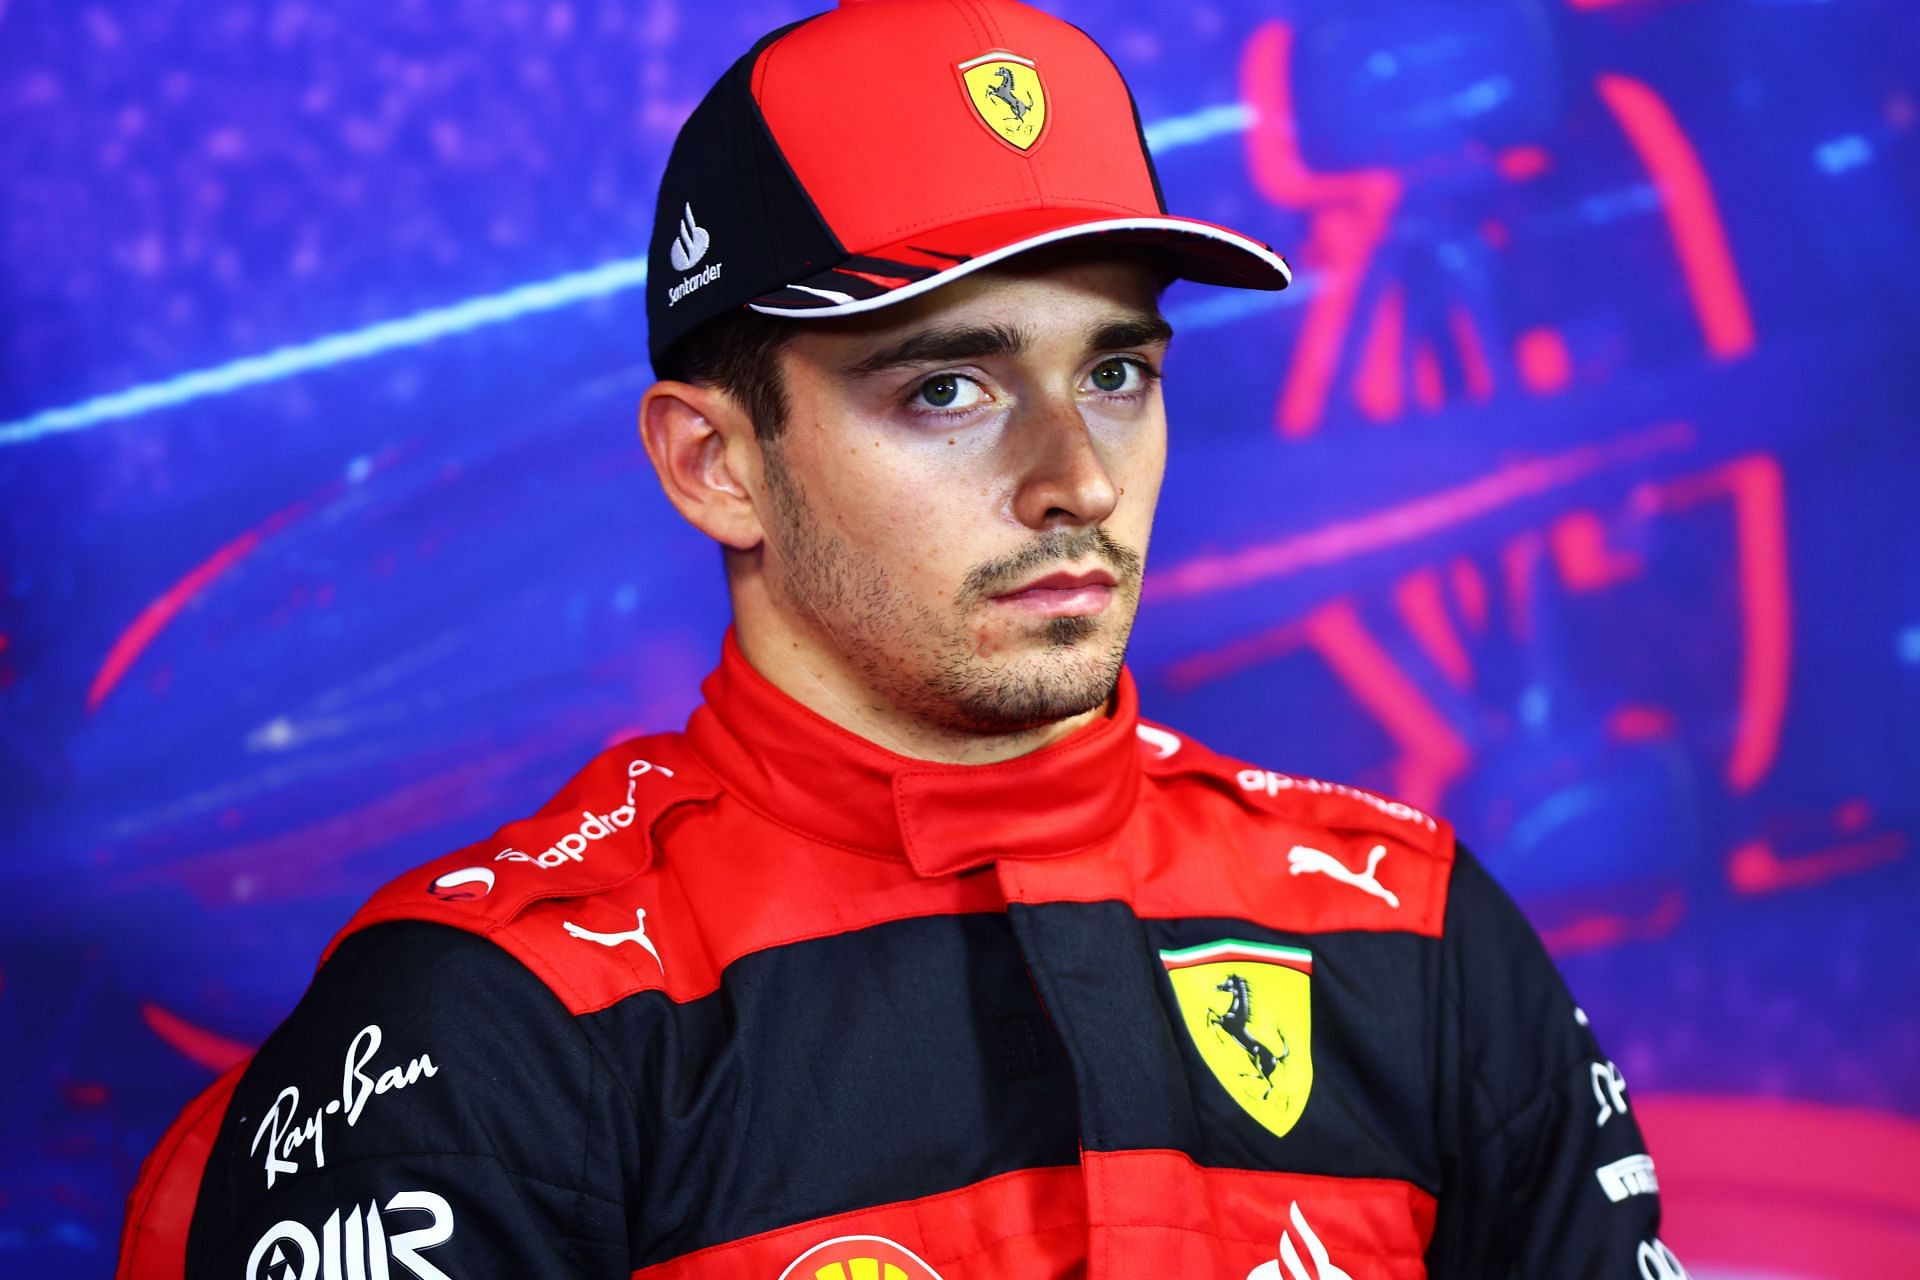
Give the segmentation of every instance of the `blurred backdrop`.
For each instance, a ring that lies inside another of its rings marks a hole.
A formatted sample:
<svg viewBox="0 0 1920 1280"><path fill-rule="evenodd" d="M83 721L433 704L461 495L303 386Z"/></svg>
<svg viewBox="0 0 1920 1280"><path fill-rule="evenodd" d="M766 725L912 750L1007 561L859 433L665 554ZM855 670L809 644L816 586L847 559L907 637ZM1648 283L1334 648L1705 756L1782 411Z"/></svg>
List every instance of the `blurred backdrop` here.
<svg viewBox="0 0 1920 1280"><path fill-rule="evenodd" d="M1697 1278L1920 1275L1920 927L1920 555L1913 496L1920 483L1920 26L1910 0L1072 0L1052 6L1099 37L1130 77L1172 206L1270 238L1299 272L1279 296L1176 287L1168 382L1173 456L1133 658L1147 713L1263 766L1348 780L1446 812L1536 921L1625 1076L1659 1164L1674 1245ZM380 881L537 805L602 743L682 723L726 618L717 556L661 500L632 428L646 367L640 283L657 175L678 122L738 51L810 5L659 0L0 0L0 831L0 1274L107 1277L135 1168L180 1105L285 1015L330 934Z"/></svg>

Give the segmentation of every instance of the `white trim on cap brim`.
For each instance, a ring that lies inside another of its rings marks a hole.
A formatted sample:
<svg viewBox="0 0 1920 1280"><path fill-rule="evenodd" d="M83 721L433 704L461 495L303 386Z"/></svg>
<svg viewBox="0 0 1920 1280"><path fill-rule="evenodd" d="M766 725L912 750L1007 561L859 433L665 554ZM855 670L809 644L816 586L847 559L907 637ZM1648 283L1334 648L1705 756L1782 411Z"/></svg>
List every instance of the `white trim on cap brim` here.
<svg viewBox="0 0 1920 1280"><path fill-rule="evenodd" d="M784 286L831 299L845 299L830 306L795 308L749 303L750 308L763 314L796 318L848 315L874 310L907 300L1024 251L1071 239L1111 232L1161 231L1214 240L1244 251L1279 272L1286 283L1291 284L1291 269L1283 259L1262 244L1228 230L1203 223L1171 218L1132 218L1087 222L1048 231L998 247L926 277L872 297L857 300L848 295L796 284Z"/></svg>

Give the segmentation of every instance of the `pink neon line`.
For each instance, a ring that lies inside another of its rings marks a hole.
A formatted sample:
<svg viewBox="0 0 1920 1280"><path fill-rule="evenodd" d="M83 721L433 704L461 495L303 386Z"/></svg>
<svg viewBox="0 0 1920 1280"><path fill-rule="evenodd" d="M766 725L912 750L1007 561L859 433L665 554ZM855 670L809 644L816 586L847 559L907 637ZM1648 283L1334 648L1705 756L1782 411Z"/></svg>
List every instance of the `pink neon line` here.
<svg viewBox="0 0 1920 1280"><path fill-rule="evenodd" d="M1906 837L1898 831L1890 832L1791 857L1780 857L1768 842L1761 840L1742 845L1730 854L1724 867L1728 882L1740 893L1754 895L1806 887L1827 880L1860 872L1900 859L1906 853Z"/></svg>
<svg viewBox="0 0 1920 1280"><path fill-rule="evenodd" d="M1616 709L1606 720L1606 733L1610 740L1622 743L1639 743L1674 737L1676 722L1674 715L1665 708L1641 705L1626 705Z"/></svg>
<svg viewBox="0 0 1920 1280"><path fill-rule="evenodd" d="M1423 568L1405 576L1397 585L1394 592L1396 607L1414 638L1450 683L1461 690L1469 687L1474 679L1471 659L1448 614L1443 588L1438 572L1431 568Z"/></svg>
<svg viewBox="0 0 1920 1280"><path fill-rule="evenodd" d="M1524 639L1530 639L1533 634L1535 571L1543 553L1544 540L1538 530L1528 529L1516 534L1508 540L1502 551L1502 572L1511 626L1514 634Z"/></svg>
<svg viewBox="0 0 1920 1280"><path fill-rule="evenodd" d="M1542 147L1530 145L1521 145L1505 149L1495 157L1495 167L1502 177L1512 182L1523 182L1546 172L1551 166L1551 155Z"/></svg>
<svg viewBox="0 0 1920 1280"><path fill-rule="evenodd" d="M1432 411L1440 407L1444 399L1443 381L1436 351L1430 343L1423 342L1419 345L1414 358L1414 371L1413 378L1416 402L1425 410Z"/></svg>
<svg viewBox="0 0 1920 1280"><path fill-rule="evenodd" d="M165 1042L191 1060L218 1072L224 1072L254 1052L250 1046L196 1026L155 1003L146 1002L141 1005L142 1020Z"/></svg>
<svg viewBox="0 0 1920 1280"><path fill-rule="evenodd" d="M149 603L113 644L89 688L86 705L90 713L98 708L139 656L192 599L257 548L262 539L261 529L248 530L224 545Z"/></svg>
<svg viewBox="0 0 1920 1280"><path fill-rule="evenodd" d="M1644 567L1642 559L1633 553L1615 550L1607 544L1605 527L1597 514L1590 510L1577 510L1560 517L1549 529L1549 543L1563 584L1572 592L1591 592L1611 587L1639 575Z"/></svg>
<svg viewBox="0 0 1920 1280"><path fill-rule="evenodd" d="M1580 918L1562 925L1540 929L1542 942L1552 954L1559 956L1605 948L1632 940L1647 940L1664 936L1678 924L1685 911L1685 899L1679 891L1670 891L1643 916L1632 917L1609 914L1598 914Z"/></svg>
<svg viewBox="0 0 1920 1280"><path fill-rule="evenodd" d="M1456 556L1449 562L1449 573L1456 598L1464 616L1476 631L1484 631L1488 622L1489 604L1486 583L1478 567L1466 556Z"/></svg>
<svg viewBox="0 0 1920 1280"><path fill-rule="evenodd" d="M1607 8L1622 7L1635 4L1651 9L1659 3L1674 3L1678 0L1565 0L1570 8L1581 10L1595 10Z"/></svg>
<svg viewBox="0 0 1920 1280"><path fill-rule="evenodd" d="M1662 496L1676 508L1728 495L1733 501L1743 628L1743 663L1735 737L1726 775L1735 792L1751 791L1770 771L1777 754L1789 691L1792 619L1783 477L1778 459L1762 454L1739 459L1705 474L1668 484Z"/></svg>
<svg viewBox="0 0 1920 1280"><path fill-rule="evenodd" d="M1597 81L1598 92L1614 114L1659 188L1684 275L1711 352L1722 360L1744 354L1755 345L1753 321L1706 173L1693 146L1666 103L1647 85L1619 74L1602 74Z"/></svg>
<svg viewBox="0 0 1920 1280"><path fill-rule="evenodd" d="M1766 457L1737 462L1729 478L1733 486L1740 556L1740 583L1746 627L1740 712L1734 750L1727 769L1730 782L1737 791L1752 790L1770 770L1777 752L1789 689L1792 627L1783 479L1777 459Z"/></svg>
<svg viewBox="0 0 1920 1280"><path fill-rule="evenodd" d="M1250 636L1239 638L1216 650L1194 655L1171 664L1168 670L1168 682L1173 689L1182 691L1228 676L1240 670L1261 664L1300 648L1302 636L1297 624L1287 623Z"/></svg>
<svg viewBox="0 0 1920 1280"><path fill-rule="evenodd" d="M335 479L312 496L279 511L227 542L151 601L113 643L88 689L87 708L90 713L96 710L134 664L142 653L191 601L257 549L262 542L344 491L347 482ZM374 462L377 468L393 455L391 451Z"/></svg>
<svg viewBox="0 0 1920 1280"><path fill-rule="evenodd" d="M1255 125L1247 134L1249 173L1262 194L1282 208L1307 210L1311 219L1299 259L1320 279L1320 287L1309 300L1276 411L1279 432L1289 438L1305 437L1318 427L1336 375L1368 265L1386 230L1403 185L1390 169L1371 169L1339 174L1315 174L1306 165L1297 145L1296 120L1289 76L1293 32L1289 24L1275 20L1260 27L1247 42L1241 64L1242 97L1255 111Z"/></svg>
<svg viewBox="0 0 1920 1280"><path fill-rule="evenodd" d="M1402 288L1396 284L1378 300L1362 349L1354 383L1354 399L1364 414L1375 421L1385 421L1400 416L1404 409L1403 352L1405 309L1405 296Z"/></svg>
<svg viewBox="0 0 1920 1280"><path fill-rule="evenodd" d="M1395 765L1396 789L1406 802L1427 809L1437 809L1449 784L1470 765L1472 751L1411 679L1371 635L1350 603L1342 599L1313 612L1303 623L1303 630L1312 645L1358 701L1401 747L1402 755Z"/></svg>
<svg viewBox="0 0 1920 1280"><path fill-rule="evenodd" d="M1449 322L1463 367L1468 394L1476 401L1490 398L1494 390L1493 378L1483 344L1470 312L1462 304L1456 303L1449 308Z"/></svg>
<svg viewBox="0 0 1920 1280"><path fill-rule="evenodd" d="M1418 540L1478 518L1513 503L1563 488L1600 471L1691 446L1695 437L1691 425L1673 422L1555 455L1512 464L1446 491L1227 554L1205 554L1171 566L1149 580L1150 597L1156 602L1221 592Z"/></svg>

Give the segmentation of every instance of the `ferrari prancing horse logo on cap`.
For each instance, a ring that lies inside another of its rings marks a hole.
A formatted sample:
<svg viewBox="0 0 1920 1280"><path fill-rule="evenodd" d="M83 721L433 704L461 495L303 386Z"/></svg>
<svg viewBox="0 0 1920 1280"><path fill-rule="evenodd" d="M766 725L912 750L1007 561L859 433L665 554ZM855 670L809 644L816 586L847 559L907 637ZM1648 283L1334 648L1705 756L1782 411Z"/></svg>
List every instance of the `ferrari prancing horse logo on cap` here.
<svg viewBox="0 0 1920 1280"><path fill-rule="evenodd" d="M957 65L967 98L977 117L994 135L1023 153L1030 150L1041 138L1047 117L1046 94L1033 61L998 49Z"/></svg>

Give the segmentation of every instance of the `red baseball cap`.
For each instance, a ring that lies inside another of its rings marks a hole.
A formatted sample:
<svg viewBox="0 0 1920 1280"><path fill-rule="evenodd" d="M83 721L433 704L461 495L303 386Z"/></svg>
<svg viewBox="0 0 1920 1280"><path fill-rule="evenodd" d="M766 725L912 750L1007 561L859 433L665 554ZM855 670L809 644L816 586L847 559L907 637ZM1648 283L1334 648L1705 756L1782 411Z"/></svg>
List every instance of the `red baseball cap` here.
<svg viewBox="0 0 1920 1280"><path fill-rule="evenodd" d="M1269 246L1221 226L1167 213L1130 93L1109 57L1077 27L1013 0L844 0L838 8L770 33L728 70L681 127L661 182L648 279L649 346L654 358L707 319L744 306L772 315L809 317L851 314L896 303L1031 248L1090 237L1153 245L1177 275L1206 283L1265 289L1285 288L1291 270Z"/></svg>

